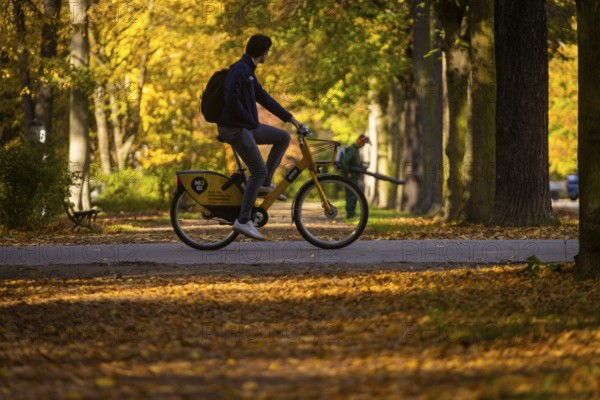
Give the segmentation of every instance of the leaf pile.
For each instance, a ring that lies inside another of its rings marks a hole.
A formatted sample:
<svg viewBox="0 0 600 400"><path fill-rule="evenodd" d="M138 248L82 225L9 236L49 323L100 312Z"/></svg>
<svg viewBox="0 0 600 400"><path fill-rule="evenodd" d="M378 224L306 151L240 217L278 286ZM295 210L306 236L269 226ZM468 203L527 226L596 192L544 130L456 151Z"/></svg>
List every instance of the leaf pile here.
<svg viewBox="0 0 600 400"><path fill-rule="evenodd" d="M600 301L600 287L594 282L574 280L569 266L557 272L542 268L535 280L522 272L522 266L411 273L397 271L316 273L229 274L159 277L107 277L87 279L17 279L3 282L0 292L0 397L15 399L37 398L98 399L140 398L355 399L378 398L591 398L600 396L600 317L596 309Z"/></svg>

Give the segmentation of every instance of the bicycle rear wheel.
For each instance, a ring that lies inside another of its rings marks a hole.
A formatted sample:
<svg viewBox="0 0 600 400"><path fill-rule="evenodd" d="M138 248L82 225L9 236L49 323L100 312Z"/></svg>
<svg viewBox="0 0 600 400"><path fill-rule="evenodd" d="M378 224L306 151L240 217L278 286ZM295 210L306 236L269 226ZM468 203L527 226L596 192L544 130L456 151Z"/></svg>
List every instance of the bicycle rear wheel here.
<svg viewBox="0 0 600 400"><path fill-rule="evenodd" d="M175 232L180 239L186 244L191 247L200 250L215 250L226 246L236 239L239 234L231 230L231 222L213 216L212 213L192 199L190 195L182 188L177 188L172 201L170 210L171 222Z"/></svg>
<svg viewBox="0 0 600 400"><path fill-rule="evenodd" d="M328 213L323 206L319 192L315 184L312 180L303 185L299 191L294 203L294 221L299 232L310 244L326 249L335 249L344 247L350 244L360 237L368 221L368 205L364 194L356 184L348 179L337 175L323 175L317 178L332 208L332 213Z"/></svg>

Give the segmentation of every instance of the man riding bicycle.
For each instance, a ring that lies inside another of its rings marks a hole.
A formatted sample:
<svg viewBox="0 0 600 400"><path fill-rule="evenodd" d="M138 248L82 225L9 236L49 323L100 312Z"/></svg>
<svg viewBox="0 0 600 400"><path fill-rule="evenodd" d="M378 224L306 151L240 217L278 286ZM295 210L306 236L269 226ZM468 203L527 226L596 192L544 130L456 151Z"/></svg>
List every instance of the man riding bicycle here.
<svg viewBox="0 0 600 400"><path fill-rule="evenodd" d="M219 139L231 145L247 166L251 175L246 184L239 216L235 221L232 230L258 240L264 239L255 226L251 218L252 208L258 195L269 193L275 188L272 182L274 171L280 163L290 141L290 136L286 131L260 123L258 117L257 102L284 122L293 124L299 131L304 126L297 120L262 88L255 75L257 65L266 61L272 42L269 37L262 35L254 35L248 41L245 52L241 59L231 66L224 83L224 98L225 106L217 122ZM258 148L258 144L273 144L265 164Z"/></svg>

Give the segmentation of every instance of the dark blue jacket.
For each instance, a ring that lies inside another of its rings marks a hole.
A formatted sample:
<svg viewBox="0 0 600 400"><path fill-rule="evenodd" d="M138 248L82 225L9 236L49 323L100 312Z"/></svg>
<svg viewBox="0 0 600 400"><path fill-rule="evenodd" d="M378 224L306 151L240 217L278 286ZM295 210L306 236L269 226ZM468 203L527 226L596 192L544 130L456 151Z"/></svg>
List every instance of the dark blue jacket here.
<svg viewBox="0 0 600 400"><path fill-rule="evenodd" d="M218 126L253 129L257 128L259 124L257 106L257 102L284 122L288 122L292 118L292 114L286 110L263 89L256 78L255 73L256 66L249 55L244 54L240 60L231 66L224 83L224 96L225 106L218 122Z"/></svg>

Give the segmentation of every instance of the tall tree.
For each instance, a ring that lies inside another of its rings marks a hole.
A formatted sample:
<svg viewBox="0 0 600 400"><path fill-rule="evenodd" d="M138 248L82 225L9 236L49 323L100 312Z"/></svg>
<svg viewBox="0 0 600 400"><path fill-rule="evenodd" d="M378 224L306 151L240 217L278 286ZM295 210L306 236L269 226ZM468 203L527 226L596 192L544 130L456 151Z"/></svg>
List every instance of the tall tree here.
<svg viewBox="0 0 600 400"><path fill-rule="evenodd" d="M600 78L598 67L600 63L600 50L597 45L600 41L600 0L577 0L577 23L579 55L579 120L578 151L580 197L580 235L579 239L580 247L579 253L576 257L576 271L580 276L600 278L600 156L600 102Z"/></svg>
<svg viewBox="0 0 600 400"><path fill-rule="evenodd" d="M24 0L12 0L12 19L16 34L17 54L17 61L19 72L20 95L22 104L24 109L24 125L25 131L30 140L40 139L31 136L32 132L32 126L34 118L34 106L31 88L31 78L29 68L30 57L28 48L26 44L26 32Z"/></svg>
<svg viewBox="0 0 600 400"><path fill-rule="evenodd" d="M376 167L378 172L386 175L390 175L392 157L390 157L393 148L388 122L385 116L388 112L387 107L389 103L389 89L380 92L380 96L385 94L388 96L381 96L376 100L380 101L383 118L379 119L380 125L377 130L377 135L375 138L378 148L376 162ZM390 208L394 200L390 192L388 182L376 180L376 193L375 206L382 208Z"/></svg>
<svg viewBox="0 0 600 400"><path fill-rule="evenodd" d="M141 120L140 112L143 90L147 77L148 64L149 58L153 52L150 49L150 42L153 34L155 13L154 12L154 1L148 1L147 6L146 21L143 31L139 34L140 38L139 46L141 54L136 55L133 62L137 64L137 74L131 74L135 77L132 81L127 75L122 86L125 91L125 102L124 113L119 113L117 106L118 102L112 95L111 102L113 127L115 151L118 166L120 170L125 169L127 158L133 147L136 140L139 136L139 131Z"/></svg>
<svg viewBox="0 0 600 400"><path fill-rule="evenodd" d="M540 224L552 219L549 187L548 154L548 60L546 15L543 0L532 0L524 2L517 2L509 0L496 0L495 5L495 39L497 90L496 99L496 190L495 201L491 223L502 226L524 226Z"/></svg>
<svg viewBox="0 0 600 400"><path fill-rule="evenodd" d="M388 118L387 119L387 127L390 143L390 151L388 154L390 172L397 176L401 175L401 168L402 162L399 156L401 149L401 145L403 138L401 125L403 116L402 103L402 92L400 87L394 80L390 84L387 109ZM401 208L402 189L396 185L392 185L388 187L389 193L388 195L389 201L388 203L390 207Z"/></svg>
<svg viewBox="0 0 600 400"><path fill-rule="evenodd" d="M96 82L96 87L94 93L94 113L96 125L96 135L98 143L98 154L100 162L100 170L107 178L111 172L110 148L109 139L109 132L107 111L108 109L107 105L108 79L110 73L109 58L107 55L106 45L103 40L110 41L111 37L107 32L100 32L100 21L96 21L92 18L88 27L90 45L91 63L91 69L94 73L94 78ZM94 5L99 6L97 1Z"/></svg>
<svg viewBox="0 0 600 400"><path fill-rule="evenodd" d="M493 0L479 0L469 2L470 55L471 59L471 108L470 112L471 128L466 138L465 145L465 153L463 173L466 191L465 217L469 222L482 223L489 223L493 206L495 186L495 76L493 15L494 11Z"/></svg>
<svg viewBox="0 0 600 400"><path fill-rule="evenodd" d="M386 92L381 89L379 82L375 79L370 79L371 86L368 92L369 110L367 134L371 139L373 145L368 147L370 154L369 158L371 161L369 167L369 171L382 173L384 169L387 174L387 153L380 149L385 146L387 151L387 130L385 118L385 110L383 106L383 99ZM380 186L377 180L367 177L365 180L365 192L369 201L373 204L384 204L384 199L386 199L386 193L379 193Z"/></svg>
<svg viewBox="0 0 600 400"><path fill-rule="evenodd" d="M106 82L102 82L97 87L94 94L94 113L96 124L96 133L98 144L98 153L100 161L100 168L104 176L109 176L111 172L110 151L109 139L108 120L106 112L105 96L106 86Z"/></svg>
<svg viewBox="0 0 600 400"><path fill-rule="evenodd" d="M83 210L90 209L89 176L90 151L89 134L89 123L88 114L89 108L88 91L86 87L87 77L87 70L89 63L88 21L87 16L88 4L87 0L82 0L78 3L73 3L71 9L72 22L70 62L73 68L74 81L71 87L70 100L69 133L69 160L72 170L78 175L71 188L70 201L76 210Z"/></svg>
<svg viewBox="0 0 600 400"><path fill-rule="evenodd" d="M419 115L417 89L411 76L403 83L404 89L402 92L401 99L400 129L401 135L398 145L401 149L400 158L400 175L406 180L406 184L395 188L401 193L399 208L407 211L412 210L416 211L422 188L421 182L422 170L422 140L423 132L422 115Z"/></svg>
<svg viewBox="0 0 600 400"><path fill-rule="evenodd" d="M51 74L52 67L51 65L57 55L58 31L59 20L60 16L61 0L44 0L43 5L43 23L41 35L41 49L40 53L42 62L39 73L41 78L37 90L35 109L35 118L43 124L47 134L50 134L52 130L52 114L54 95L54 90L53 85L46 76Z"/></svg>
<svg viewBox="0 0 600 400"><path fill-rule="evenodd" d="M442 68L440 54L434 51L439 45L439 35L431 1L413 0L411 10L414 19L413 30L413 47L412 51L413 65L413 73L417 104L416 110L415 129L419 135L419 161L414 160L411 168L415 173L404 178L411 178L403 194L401 210L405 211L426 213L439 211L442 206L442 171L443 157L442 134L443 127L442 90ZM413 192L411 188L416 182L418 186ZM410 194L417 194L417 198Z"/></svg>
<svg viewBox="0 0 600 400"><path fill-rule="evenodd" d="M459 220L464 219L464 204L465 188L463 180L463 161L465 149L465 141L469 133L469 80L470 68L468 16L466 1L440 0L434 5L443 29L442 49L444 53L445 65L445 81L447 88L446 104L448 125L445 136L445 151L448 161L448 171L447 192L445 206L445 216L447 220Z"/></svg>
<svg viewBox="0 0 600 400"><path fill-rule="evenodd" d="M399 173L406 181L405 185L395 187L400 201L396 208L400 210L415 211L418 207L422 189L422 142L425 120L422 108L426 105L421 87L426 85L427 78L424 64L428 61L423 58L430 51L429 42L429 27L428 23L429 3L418 0L413 0L410 5L411 18L414 22L411 30L412 40L411 46L407 48L407 58L412 58L412 73L402 79L401 106L398 110L394 110L389 107L390 118L396 118L391 114L401 111L399 129L400 137L396 144L401 150L400 162L398 166ZM390 93L390 100L394 100L398 96L393 89Z"/></svg>

